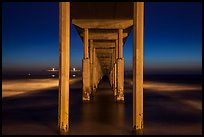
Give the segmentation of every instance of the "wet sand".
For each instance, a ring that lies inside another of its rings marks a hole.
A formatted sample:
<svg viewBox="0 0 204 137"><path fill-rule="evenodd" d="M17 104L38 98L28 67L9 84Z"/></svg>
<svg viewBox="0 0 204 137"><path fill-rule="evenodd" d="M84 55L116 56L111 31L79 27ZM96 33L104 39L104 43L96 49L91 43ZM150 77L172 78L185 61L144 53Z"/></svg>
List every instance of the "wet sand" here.
<svg viewBox="0 0 204 137"><path fill-rule="evenodd" d="M191 135L193 134L202 135L202 85L196 85L198 86L187 84L191 87L184 88L184 84L175 84L173 89L171 83L169 86L166 81L162 86L166 86L173 90L159 90L159 83L156 84L158 88L155 88L155 82L154 86L150 86L154 81L149 84L146 83L146 87L144 87L144 134L147 135L161 134L168 135ZM125 80L125 103L116 103L108 81L104 80L101 81L95 95L89 103L82 103L82 81L80 79L70 84L70 128L69 135L76 135L129 135L133 134L132 131L132 89L131 80ZM2 135L58 135L57 126L57 115L58 89L55 85L54 87L34 90L31 92L24 94L2 97Z"/></svg>

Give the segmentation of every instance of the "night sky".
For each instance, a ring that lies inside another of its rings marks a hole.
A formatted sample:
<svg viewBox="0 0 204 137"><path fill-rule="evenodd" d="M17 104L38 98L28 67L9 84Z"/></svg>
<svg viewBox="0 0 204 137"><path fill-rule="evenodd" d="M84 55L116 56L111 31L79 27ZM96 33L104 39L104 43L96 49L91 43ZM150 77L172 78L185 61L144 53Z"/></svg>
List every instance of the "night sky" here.
<svg viewBox="0 0 204 137"><path fill-rule="evenodd" d="M144 66L145 72L155 72L155 73L163 71L169 72L170 71L182 73L201 72L202 66L202 2L185 2L181 3L175 2L146 2L145 5L144 44ZM52 3L34 2L23 3L17 2L19 3L2 3L2 65L3 73L40 71L53 68L52 67L58 68L59 60L59 7L58 3ZM73 25L71 25L71 67L75 67L81 70L81 66L83 54L83 44ZM125 61L125 70L130 70L132 67L132 31L124 46L123 50Z"/></svg>

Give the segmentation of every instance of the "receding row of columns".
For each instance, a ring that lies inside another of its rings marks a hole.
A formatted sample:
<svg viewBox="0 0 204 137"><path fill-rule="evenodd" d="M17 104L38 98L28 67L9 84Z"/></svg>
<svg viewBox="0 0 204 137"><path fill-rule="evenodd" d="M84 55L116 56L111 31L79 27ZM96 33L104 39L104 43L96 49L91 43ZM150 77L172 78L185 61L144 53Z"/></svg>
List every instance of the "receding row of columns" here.
<svg viewBox="0 0 204 137"><path fill-rule="evenodd" d="M111 86L113 90L113 93L116 97L117 101L124 101L124 66L123 49L123 29L118 29L118 39L115 40L115 48L113 53L112 54L112 65L111 70L109 75L110 83Z"/></svg>
<svg viewBox="0 0 204 137"><path fill-rule="evenodd" d="M68 132L69 128L69 84L70 50L70 2L60 2L60 48L59 78L58 111L58 122L59 130L61 134ZM133 127L137 132L141 133L143 128L143 48L144 14L144 2L134 2L133 31L134 31L133 35L133 98ZM92 40L89 45L88 31L86 27L84 30L84 56L82 61L83 71L83 100L89 100L92 92L97 86L103 74L101 68L99 61L96 55L95 49ZM113 59L112 73L110 77L112 81L111 84L113 88L116 88L117 100L124 100L124 60L122 52L123 42L122 33L123 35L123 30L119 28L118 37L118 41L116 41L115 52L115 60ZM89 72L93 70L93 75ZM88 46L91 45L90 50Z"/></svg>
<svg viewBox="0 0 204 137"><path fill-rule="evenodd" d="M89 101L91 96L96 90L96 89L98 86L98 84L101 79L103 74L102 71L99 61L96 55L96 51L93 42L93 40L89 40L89 31L86 27L84 30L84 57L82 61L82 75L83 87L83 91L82 100L85 101Z"/></svg>

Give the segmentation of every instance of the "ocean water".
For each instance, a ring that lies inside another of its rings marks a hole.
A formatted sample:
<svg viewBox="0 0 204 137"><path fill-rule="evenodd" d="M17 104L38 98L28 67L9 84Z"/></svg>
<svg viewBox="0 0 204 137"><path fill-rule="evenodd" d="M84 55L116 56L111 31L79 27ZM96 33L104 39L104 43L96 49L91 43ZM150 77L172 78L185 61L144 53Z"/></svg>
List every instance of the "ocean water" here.
<svg viewBox="0 0 204 137"><path fill-rule="evenodd" d="M202 79L201 75L144 75L144 134L151 135L159 134L168 135L175 135L180 134L185 135L202 134ZM2 81L8 81L7 85L12 87L11 89L20 92L27 89L31 89L31 83L34 88L39 88L30 93L25 96L11 96L6 98L2 98L2 134L7 135L12 134L17 135L23 135L27 134L32 135L37 135L41 134L46 135L54 135L58 134L57 130L58 105L58 77L53 78L51 75L41 75L21 76L15 76L5 77ZM99 84L97 91L89 103L82 103L82 84L81 77L72 78L75 82L70 85L70 94L69 99L70 112L69 114L70 130L69 134L74 135L132 135L132 128L133 104L132 87L131 83L132 79L132 75L125 75L125 102L123 103L119 103L115 102L112 90L107 79L103 79ZM16 90L11 84L17 85ZM40 88L48 85L50 85L47 88ZM53 84L54 88L48 88Z"/></svg>

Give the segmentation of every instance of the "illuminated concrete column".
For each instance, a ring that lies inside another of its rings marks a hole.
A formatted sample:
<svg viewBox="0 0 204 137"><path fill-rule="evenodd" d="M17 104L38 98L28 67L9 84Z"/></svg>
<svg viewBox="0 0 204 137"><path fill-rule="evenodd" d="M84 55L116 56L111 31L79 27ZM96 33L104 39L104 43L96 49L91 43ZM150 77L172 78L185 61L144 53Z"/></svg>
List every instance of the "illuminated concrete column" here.
<svg viewBox="0 0 204 137"><path fill-rule="evenodd" d="M69 128L69 77L70 57L70 2L60 2L59 7L59 21L60 27L59 25L60 33L60 50L59 77L59 85L58 104L58 122L59 132L60 134L64 134L68 132Z"/></svg>
<svg viewBox="0 0 204 137"><path fill-rule="evenodd" d="M97 57L97 65L98 63L97 67L98 75L98 79L97 86L102 78L103 74L103 73L100 63Z"/></svg>
<svg viewBox="0 0 204 137"><path fill-rule="evenodd" d="M90 63L88 51L88 30L86 27L84 30L84 58L82 62L83 76L83 93L82 97L83 101L89 101L90 99Z"/></svg>
<svg viewBox="0 0 204 137"><path fill-rule="evenodd" d="M118 40L118 45L119 51L118 54L119 52L118 57L119 59L123 58L123 29L119 29L119 33L118 37L119 35Z"/></svg>
<svg viewBox="0 0 204 137"><path fill-rule="evenodd" d="M118 59L117 61L117 65L118 71L117 69L118 73L117 71L118 75L118 86L117 91L118 89L117 94L117 101L124 101L124 59Z"/></svg>
<svg viewBox="0 0 204 137"><path fill-rule="evenodd" d="M110 88L114 89L114 63L112 66L112 71L111 69L112 73L111 75L112 79L112 87Z"/></svg>
<svg viewBox="0 0 204 137"><path fill-rule="evenodd" d="M113 49L113 53L111 54L113 54L112 63L112 80L113 78L112 83L112 87L114 93L115 81L115 75L114 77L115 73L115 66L114 68L115 64L115 49Z"/></svg>
<svg viewBox="0 0 204 137"><path fill-rule="evenodd" d="M95 73L94 77L95 81L94 79L95 83L95 88L97 88L99 83L102 72L100 71L102 71L101 68L99 61L95 53L95 59L94 64L95 62L95 69L94 67L95 71L94 69ZM96 54L95 48L94 51Z"/></svg>
<svg viewBox="0 0 204 137"><path fill-rule="evenodd" d="M115 42L115 55L117 61L118 58L118 38Z"/></svg>
<svg viewBox="0 0 204 137"><path fill-rule="evenodd" d="M118 82L118 76L117 69L118 71L117 66L118 52L118 38L115 42L115 61L114 68L115 66L115 70L114 74L115 72L114 80L115 78L114 92L114 96L117 96L117 92Z"/></svg>
<svg viewBox="0 0 204 137"><path fill-rule="evenodd" d="M88 53L88 47L89 43L88 38L88 30L86 27L84 30L84 59L88 59L89 58Z"/></svg>
<svg viewBox="0 0 204 137"><path fill-rule="evenodd" d="M95 75L96 81L96 89L98 86L99 74L99 67L98 58L96 56L96 77Z"/></svg>
<svg viewBox="0 0 204 137"><path fill-rule="evenodd" d="M91 95L93 92L92 93L93 89L93 40L90 40L89 48L90 58L90 81Z"/></svg>
<svg viewBox="0 0 204 137"><path fill-rule="evenodd" d="M109 77L109 83L112 88L112 78L111 74L112 76L112 71L111 69L108 77Z"/></svg>
<svg viewBox="0 0 204 137"><path fill-rule="evenodd" d="M102 78L103 74L101 66L98 58L97 59L97 65L98 77L97 86Z"/></svg>
<svg viewBox="0 0 204 137"><path fill-rule="evenodd" d="M133 25L133 41L133 65L133 127L135 130L137 134L143 134L143 51L144 23L144 2L134 2Z"/></svg>
<svg viewBox="0 0 204 137"><path fill-rule="evenodd" d="M113 79L112 78L112 73L113 71L111 69L109 76L109 82L112 88L113 85L112 84Z"/></svg>
<svg viewBox="0 0 204 137"><path fill-rule="evenodd" d="M90 58L90 63L93 63L93 40L90 40L89 48Z"/></svg>
<svg viewBox="0 0 204 137"><path fill-rule="evenodd" d="M114 66L114 90L113 88L114 96L118 95L117 94L117 66L116 68L117 64L115 61Z"/></svg>
<svg viewBox="0 0 204 137"><path fill-rule="evenodd" d="M97 73L96 64L96 51L93 45L93 65L92 63L93 67L93 92L96 92L97 82L97 78L96 77Z"/></svg>
<svg viewBox="0 0 204 137"><path fill-rule="evenodd" d="M113 80L114 82L113 75L113 69L114 57L113 53L115 51L111 50L114 51L112 52L111 61L111 71L110 75L111 81L110 80L111 88L113 88Z"/></svg>
<svg viewBox="0 0 204 137"><path fill-rule="evenodd" d="M117 65L118 70L117 68L118 73L117 71L118 75L118 86L117 91L118 89L117 94L117 101L124 101L124 65L123 50L123 30L121 29L119 29L118 42L118 52L119 50L118 54Z"/></svg>

